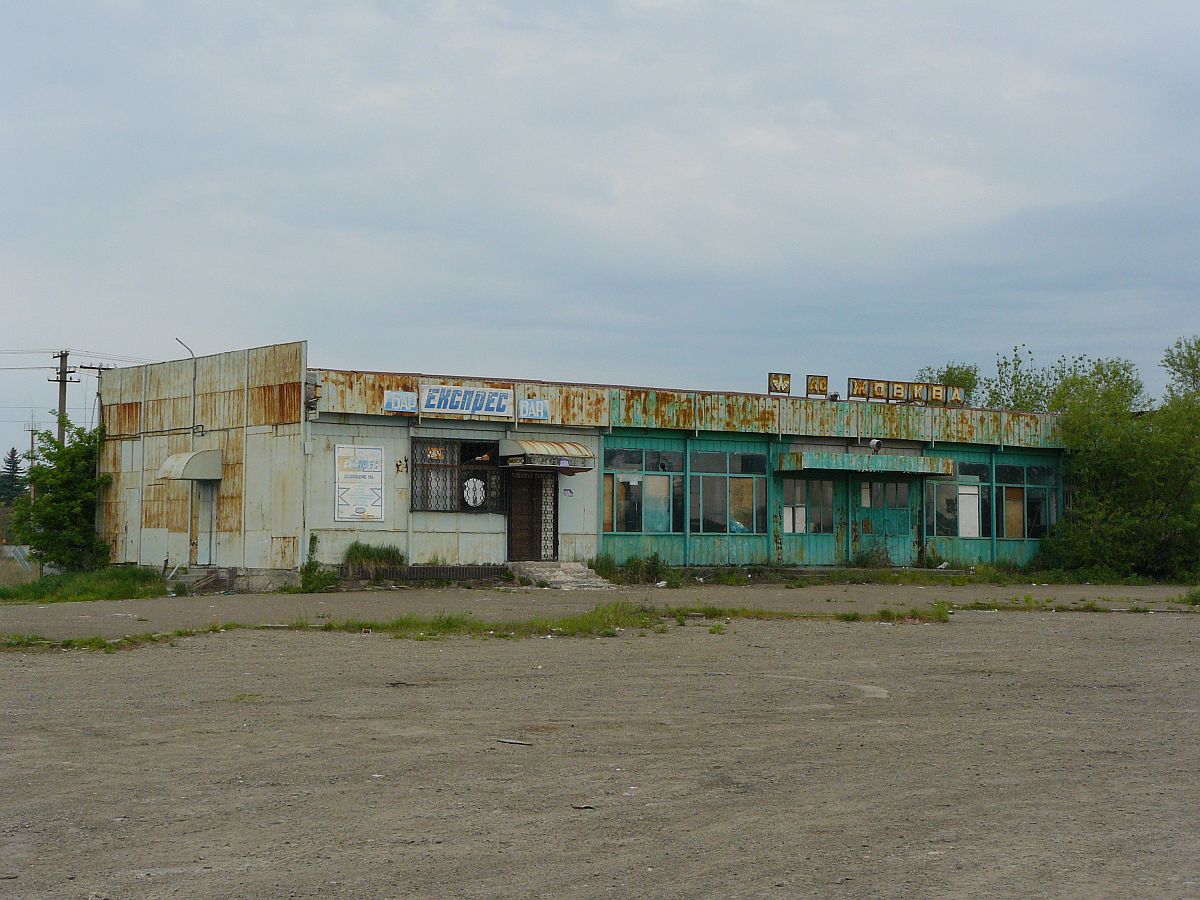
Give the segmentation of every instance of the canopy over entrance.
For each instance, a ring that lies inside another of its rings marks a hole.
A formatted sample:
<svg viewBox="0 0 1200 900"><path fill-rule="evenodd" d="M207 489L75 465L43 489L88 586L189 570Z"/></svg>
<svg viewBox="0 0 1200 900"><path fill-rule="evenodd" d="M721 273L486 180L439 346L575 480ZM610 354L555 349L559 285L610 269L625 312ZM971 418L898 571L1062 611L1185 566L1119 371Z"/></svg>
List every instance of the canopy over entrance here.
<svg viewBox="0 0 1200 900"><path fill-rule="evenodd" d="M158 479L177 480L217 480L221 479L223 458L221 449L210 449L171 455L165 460L158 473Z"/></svg>
<svg viewBox="0 0 1200 900"><path fill-rule="evenodd" d="M954 460L947 457L923 456L910 456L880 453L875 455L819 452L782 453L776 460L775 472L841 471L850 472L939 476L952 476L954 472Z"/></svg>
<svg viewBox="0 0 1200 900"><path fill-rule="evenodd" d="M499 454L503 466L544 471L552 470L569 475L592 470L595 466L595 457L591 450L580 443L564 441L526 440L505 440L500 441Z"/></svg>

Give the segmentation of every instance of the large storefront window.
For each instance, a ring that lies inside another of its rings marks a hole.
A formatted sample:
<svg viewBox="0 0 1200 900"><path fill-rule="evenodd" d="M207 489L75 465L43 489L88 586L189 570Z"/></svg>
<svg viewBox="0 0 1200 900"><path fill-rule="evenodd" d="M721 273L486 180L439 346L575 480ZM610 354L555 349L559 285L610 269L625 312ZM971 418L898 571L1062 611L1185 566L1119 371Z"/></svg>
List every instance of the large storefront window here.
<svg viewBox="0 0 1200 900"><path fill-rule="evenodd" d="M928 536L991 537L994 529L996 537L1008 539L1043 538L1057 518L1057 470L1054 466L1002 464L995 465L994 495L990 466L985 463L960 462L957 467L960 483L926 482L926 532Z"/></svg>
<svg viewBox="0 0 1200 900"><path fill-rule="evenodd" d="M1055 468L1047 466L1030 466L998 465L996 469L997 495L996 531L997 537L1012 539L1045 537L1051 524L1057 520L1057 493L1055 489Z"/></svg>
<svg viewBox="0 0 1200 900"><path fill-rule="evenodd" d="M604 532L680 533L684 531L685 502L684 497L683 454L678 451L646 451L638 449L609 449L604 451Z"/></svg>
<svg viewBox="0 0 1200 900"><path fill-rule="evenodd" d="M608 533L634 532L653 534L684 533L688 514L693 533L732 534L767 533L767 454L717 451L693 451L691 457L690 501L686 490L683 451L610 448L604 451L603 494L603 530Z"/></svg>
<svg viewBox="0 0 1200 900"><path fill-rule="evenodd" d="M692 451L690 461L693 474L690 480L690 525L692 533L765 534L767 530L766 454L716 451Z"/></svg>
<svg viewBox="0 0 1200 900"><path fill-rule="evenodd" d="M497 467L498 442L414 439L412 445L412 510L431 512L504 512L503 483L500 471Z"/></svg>
<svg viewBox="0 0 1200 900"><path fill-rule="evenodd" d="M819 533L832 534L834 530L833 519L833 480L810 480L786 477L783 481L783 497L782 524L784 533Z"/></svg>

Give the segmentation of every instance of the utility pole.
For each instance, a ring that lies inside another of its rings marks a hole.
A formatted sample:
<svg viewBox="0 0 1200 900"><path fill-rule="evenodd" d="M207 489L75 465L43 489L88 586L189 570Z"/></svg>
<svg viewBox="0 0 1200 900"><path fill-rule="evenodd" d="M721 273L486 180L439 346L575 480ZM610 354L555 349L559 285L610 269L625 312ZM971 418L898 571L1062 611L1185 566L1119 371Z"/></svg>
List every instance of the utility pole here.
<svg viewBox="0 0 1200 900"><path fill-rule="evenodd" d="M30 434L30 441L29 462L30 468L34 464L35 442L37 427L33 412L31 409L30 418L30 424L24 427ZM35 489L31 478L29 484L30 502L32 503L35 498Z"/></svg>
<svg viewBox="0 0 1200 900"><path fill-rule="evenodd" d="M67 410L67 383L79 383L79 379L74 379L67 377L77 370L68 366L69 350L63 350L51 357L58 359L58 369L56 377L47 380L58 383L58 417L57 436L60 443L65 442L65 426Z"/></svg>

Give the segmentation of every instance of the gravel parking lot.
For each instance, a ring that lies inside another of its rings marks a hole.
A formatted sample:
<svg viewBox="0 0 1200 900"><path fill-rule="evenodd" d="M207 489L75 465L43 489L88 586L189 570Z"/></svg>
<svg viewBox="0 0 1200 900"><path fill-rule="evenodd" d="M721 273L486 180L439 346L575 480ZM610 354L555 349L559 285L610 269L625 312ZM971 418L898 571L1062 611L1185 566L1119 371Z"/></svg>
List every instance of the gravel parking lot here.
<svg viewBox="0 0 1200 900"><path fill-rule="evenodd" d="M22 897L767 896L1200 896L1200 616L1167 612L1168 589L1108 589L1109 602L1158 605L1152 615L962 612L934 625L732 620L719 635L700 622L609 638L393 640L381 634L238 630L109 654L66 651L0 653L4 726L0 733L0 893ZM252 624L308 616L383 618L403 612L468 611L491 618L583 609L619 594L416 590L384 594L192 598L0 608L0 632L33 631L55 637L157 630L231 620ZM668 602L820 609L915 605L956 592L1005 598L1043 590L1061 601L1102 596L1097 587L712 589L669 592Z"/></svg>

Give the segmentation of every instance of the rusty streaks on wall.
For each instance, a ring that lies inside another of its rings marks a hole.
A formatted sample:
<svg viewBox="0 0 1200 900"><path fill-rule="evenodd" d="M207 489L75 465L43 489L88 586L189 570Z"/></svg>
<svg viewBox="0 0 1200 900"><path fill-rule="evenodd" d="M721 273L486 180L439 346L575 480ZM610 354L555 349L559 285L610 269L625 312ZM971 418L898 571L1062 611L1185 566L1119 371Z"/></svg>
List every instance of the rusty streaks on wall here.
<svg viewBox="0 0 1200 900"><path fill-rule="evenodd" d="M245 403L243 393L240 386L235 390L200 394L197 398L197 423L207 431L242 427L245 415Z"/></svg>
<svg viewBox="0 0 1200 900"><path fill-rule="evenodd" d="M607 388L585 385L536 383L532 384L518 383L516 389L516 399L539 399L546 402L550 418L542 424L583 427L603 427L609 425L609 392Z"/></svg>
<svg viewBox="0 0 1200 900"><path fill-rule="evenodd" d="M609 399L612 427L623 427L675 429L695 429L695 417L694 394L690 392L634 388L610 388Z"/></svg>
<svg viewBox="0 0 1200 900"><path fill-rule="evenodd" d="M784 397L779 398L782 432L788 435L814 435L836 437L856 437L855 410L852 404L813 399Z"/></svg>
<svg viewBox="0 0 1200 900"><path fill-rule="evenodd" d="M762 395L699 393L697 397L697 418L700 429L712 431L758 433L771 433L778 431L777 408L774 398Z"/></svg>
<svg viewBox="0 0 1200 900"><path fill-rule="evenodd" d="M320 410L367 415L381 415L385 391L418 392L418 380L415 375L378 373L338 370L309 370L321 386ZM395 413L382 413L386 415L400 415Z"/></svg>
<svg viewBox="0 0 1200 900"><path fill-rule="evenodd" d="M138 434L141 429L142 404L138 401L106 404L103 409L103 415L102 419L105 429L106 436L111 437L134 435Z"/></svg>
<svg viewBox="0 0 1200 900"><path fill-rule="evenodd" d="M514 389L516 399L540 399L547 403L549 417L544 424L568 427L613 427L835 437L877 437L894 440L929 441L1055 447L1060 445L1056 417L1032 413L1000 430L1000 413L990 410L786 397L742 393L700 392L620 386L461 378L405 373L383 373L316 369L309 374L321 384L320 411L411 418L411 414L382 412L386 391L418 393L422 384ZM425 419L458 418L430 412Z"/></svg>
<svg viewBox="0 0 1200 900"><path fill-rule="evenodd" d="M249 412L248 425L271 425L297 423L301 420L302 386L300 382L294 381L290 383L251 387L248 392Z"/></svg>

